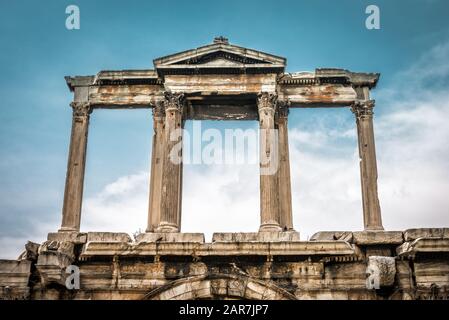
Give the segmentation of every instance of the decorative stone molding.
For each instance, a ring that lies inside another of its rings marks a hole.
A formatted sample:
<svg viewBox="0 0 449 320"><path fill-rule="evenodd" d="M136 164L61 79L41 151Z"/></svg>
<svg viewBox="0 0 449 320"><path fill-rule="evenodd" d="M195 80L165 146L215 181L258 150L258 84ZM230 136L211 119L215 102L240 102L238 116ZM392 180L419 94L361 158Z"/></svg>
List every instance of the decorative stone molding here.
<svg viewBox="0 0 449 320"><path fill-rule="evenodd" d="M33 261L29 260L6 260L0 259L0 300L15 300L30 299L30 278L32 274L32 267Z"/></svg>
<svg viewBox="0 0 449 320"><path fill-rule="evenodd" d="M395 280L396 270L395 257L377 256L370 256L368 261L367 272L367 287L371 289L379 289L382 287L386 287L393 286Z"/></svg>
<svg viewBox="0 0 449 320"><path fill-rule="evenodd" d="M36 266L39 272L42 284L45 286L51 283L56 283L64 286L66 277L66 268L75 261L74 244L73 242L65 241L59 241L47 240L39 248L39 254Z"/></svg>
<svg viewBox="0 0 449 320"><path fill-rule="evenodd" d="M184 93L173 93L169 91L165 91L164 94L165 99L164 102L165 112L176 111L181 113L185 103L185 97Z"/></svg>
<svg viewBox="0 0 449 320"><path fill-rule="evenodd" d="M291 104L290 101L280 100L276 103L278 104L277 111L278 118L288 118L289 113L290 111L289 109Z"/></svg>
<svg viewBox="0 0 449 320"><path fill-rule="evenodd" d="M158 101L152 109L153 118L156 120L160 120L164 118L165 116L165 114L164 101Z"/></svg>
<svg viewBox="0 0 449 320"><path fill-rule="evenodd" d="M25 251L19 256L18 260L25 260L36 261L38 257L38 250L40 245L36 243L29 241L25 244Z"/></svg>
<svg viewBox="0 0 449 320"><path fill-rule="evenodd" d="M375 100L357 100L359 101L355 101L353 105L351 106L351 110L355 115L357 119L371 117L374 115L373 109L375 105Z"/></svg>
<svg viewBox="0 0 449 320"><path fill-rule="evenodd" d="M213 41L214 44L229 44L229 42L228 38L227 38L223 36L217 36L219 37L215 37Z"/></svg>
<svg viewBox="0 0 449 320"><path fill-rule="evenodd" d="M90 103L88 102L71 102L70 105L72 107L73 111L73 116L76 117L87 117L91 114L93 109L92 108Z"/></svg>
<svg viewBox="0 0 449 320"><path fill-rule="evenodd" d="M289 242L300 241L300 236L299 232L294 231L278 232L268 232L240 233L214 233L213 235L212 242L220 242L231 243L236 242L240 243L251 242Z"/></svg>
<svg viewBox="0 0 449 320"><path fill-rule="evenodd" d="M274 113L276 111L278 95L274 93L262 92L258 94L257 99L257 104L259 112L266 111L264 112L270 111Z"/></svg>

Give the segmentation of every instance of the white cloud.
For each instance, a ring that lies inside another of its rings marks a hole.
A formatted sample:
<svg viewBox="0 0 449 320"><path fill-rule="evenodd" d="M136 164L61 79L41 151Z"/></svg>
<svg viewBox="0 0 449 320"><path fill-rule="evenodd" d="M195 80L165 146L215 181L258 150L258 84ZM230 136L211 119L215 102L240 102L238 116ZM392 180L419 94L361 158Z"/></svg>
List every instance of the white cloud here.
<svg viewBox="0 0 449 320"><path fill-rule="evenodd" d="M25 244L30 241L37 243L41 243L46 240L47 235L49 231L53 231L58 222L57 220L58 216L52 221L41 222L37 217L35 218L30 218L28 229L29 230L23 230L27 232L22 232L20 236L14 236L0 235L0 242L1 246L0 259L17 259L20 255L25 249ZM26 229L26 227L22 228Z"/></svg>
<svg viewBox="0 0 449 320"><path fill-rule="evenodd" d="M98 231L127 232L131 234L141 229L143 232L146 228L148 200L149 189L148 182L148 173L144 172L122 177L108 185L98 194L85 200L83 204L82 219L82 230L87 231Z"/></svg>

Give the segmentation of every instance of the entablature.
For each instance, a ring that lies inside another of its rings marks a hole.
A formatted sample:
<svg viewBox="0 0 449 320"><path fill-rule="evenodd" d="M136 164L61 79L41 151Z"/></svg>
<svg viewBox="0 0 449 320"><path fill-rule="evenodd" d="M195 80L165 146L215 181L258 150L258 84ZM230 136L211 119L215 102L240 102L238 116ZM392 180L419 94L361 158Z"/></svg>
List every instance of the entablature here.
<svg viewBox="0 0 449 320"><path fill-rule="evenodd" d="M362 88L373 89L379 80L379 73L360 73L334 68L319 68L312 72L285 73L286 59L278 56L230 44L226 38L218 37L212 44L155 59L153 69L134 70L102 71L94 76L84 76L66 77L67 84L71 91L75 91L76 101L87 102L94 108L152 108L162 99L165 91L185 93L189 103L203 107L208 105L237 107L254 106L257 94L261 92L277 93L280 101L287 101L292 108L309 107L327 107L350 106L361 97L356 93Z"/></svg>

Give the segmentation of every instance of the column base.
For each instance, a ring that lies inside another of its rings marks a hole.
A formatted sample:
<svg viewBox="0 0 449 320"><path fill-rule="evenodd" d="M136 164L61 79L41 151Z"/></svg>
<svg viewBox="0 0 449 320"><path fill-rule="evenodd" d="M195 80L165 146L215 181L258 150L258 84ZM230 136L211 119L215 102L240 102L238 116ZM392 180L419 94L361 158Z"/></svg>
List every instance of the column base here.
<svg viewBox="0 0 449 320"><path fill-rule="evenodd" d="M70 227L62 227L57 231L60 232L78 232L76 233L80 232L80 230L76 228Z"/></svg>
<svg viewBox="0 0 449 320"><path fill-rule="evenodd" d="M165 222L161 222L159 226L154 230L154 232L159 233L178 233L179 231L179 227L175 224Z"/></svg>
<svg viewBox="0 0 449 320"><path fill-rule="evenodd" d="M365 226L364 231L384 231L384 230L383 226L368 226L370 227L366 227Z"/></svg>
<svg viewBox="0 0 449 320"><path fill-rule="evenodd" d="M282 229L278 223L274 222L268 222L262 224L259 229L259 232L281 232L282 230Z"/></svg>

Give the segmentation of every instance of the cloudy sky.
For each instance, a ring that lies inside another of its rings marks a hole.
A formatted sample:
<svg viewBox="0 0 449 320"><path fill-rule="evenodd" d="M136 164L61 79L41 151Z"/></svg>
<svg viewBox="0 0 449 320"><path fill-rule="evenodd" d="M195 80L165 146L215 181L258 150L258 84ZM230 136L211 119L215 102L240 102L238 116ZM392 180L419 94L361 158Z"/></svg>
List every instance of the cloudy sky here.
<svg viewBox="0 0 449 320"><path fill-rule="evenodd" d="M63 80L64 75L90 75L102 70L137 69L153 68L151 59L210 43L216 35L225 35L235 44L287 57L289 72L313 70L317 67L336 67L382 74L378 88L372 93L376 101L375 130L379 175L379 193L385 229L402 230L414 227L449 227L449 24L447 18L449 4L446 0L370 1L355 0L333 1L207 1L0 1L0 66L3 74L0 80L0 258L17 258L27 240L42 242L48 232L56 231L60 225L71 118L70 102L72 97ZM348 108L291 110L289 123L294 223L304 241L319 230L361 230L363 226L355 121ZM151 112L147 110L110 111L95 111L91 118L81 231L123 231L131 234L146 227L152 127ZM208 240L214 231L257 231L259 224L259 186L258 165L185 165L184 172L183 232L205 232ZM81 12L81 30L65 29L65 8L72 3L78 5ZM365 29L365 8L370 4L379 5L381 17L381 30ZM256 122L206 122L203 127L255 129Z"/></svg>

